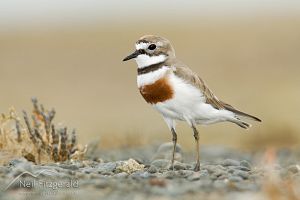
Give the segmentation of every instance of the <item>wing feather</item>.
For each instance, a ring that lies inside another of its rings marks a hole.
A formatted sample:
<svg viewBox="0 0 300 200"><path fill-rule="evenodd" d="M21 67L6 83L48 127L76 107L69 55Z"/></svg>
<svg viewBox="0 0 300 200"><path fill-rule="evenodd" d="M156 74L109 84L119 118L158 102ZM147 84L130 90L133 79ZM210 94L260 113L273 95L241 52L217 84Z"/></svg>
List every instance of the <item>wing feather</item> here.
<svg viewBox="0 0 300 200"><path fill-rule="evenodd" d="M229 104L222 101L218 99L208 87L204 81L203 79L202 79L195 73L190 69L183 64L179 65L181 66L175 66L174 74L179 77L191 84L200 90L203 94L205 98L207 103L211 105L215 108L219 110L222 109L228 110L236 114L237 115L245 117L252 119L256 121L261 121L260 119L256 117L238 110Z"/></svg>
<svg viewBox="0 0 300 200"><path fill-rule="evenodd" d="M211 104L214 108L219 109L223 109L225 108L223 104L224 103L218 100L218 99L208 87L204 81L204 80L199 77L196 73L192 72L189 68L185 67L176 67L174 74L184 80L190 84L191 84L200 90L202 90L201 91L206 99L206 103Z"/></svg>

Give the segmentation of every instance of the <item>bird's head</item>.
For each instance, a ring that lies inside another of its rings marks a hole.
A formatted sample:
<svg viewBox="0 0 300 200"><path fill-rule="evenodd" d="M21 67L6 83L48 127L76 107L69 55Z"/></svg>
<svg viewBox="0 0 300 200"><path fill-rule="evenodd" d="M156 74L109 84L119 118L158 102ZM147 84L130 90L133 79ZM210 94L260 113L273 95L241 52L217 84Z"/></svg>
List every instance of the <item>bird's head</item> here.
<svg viewBox="0 0 300 200"><path fill-rule="evenodd" d="M166 39L162 37L151 35L145 35L138 40L135 45L136 49L136 51L131 54L123 59L123 61L126 61L134 58L138 66L138 68L142 68L150 66L156 64L161 63L169 59L170 58L174 58L175 56L175 52L170 42Z"/></svg>

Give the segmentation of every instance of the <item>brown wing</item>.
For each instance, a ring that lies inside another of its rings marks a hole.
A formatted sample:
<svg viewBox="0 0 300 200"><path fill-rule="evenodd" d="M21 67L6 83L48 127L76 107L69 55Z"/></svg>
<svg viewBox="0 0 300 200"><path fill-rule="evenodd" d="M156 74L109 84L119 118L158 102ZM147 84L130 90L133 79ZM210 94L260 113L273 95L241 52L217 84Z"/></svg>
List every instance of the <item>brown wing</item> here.
<svg viewBox="0 0 300 200"><path fill-rule="evenodd" d="M207 103L213 106L214 108L219 109L225 109L230 111L238 115L250 118L257 121L261 121L260 119L256 117L240 111L236 109L232 106L218 99L208 87L205 83L197 74L193 72L187 67L183 65L184 66L175 66L174 74L179 77L201 90L206 99L206 103Z"/></svg>

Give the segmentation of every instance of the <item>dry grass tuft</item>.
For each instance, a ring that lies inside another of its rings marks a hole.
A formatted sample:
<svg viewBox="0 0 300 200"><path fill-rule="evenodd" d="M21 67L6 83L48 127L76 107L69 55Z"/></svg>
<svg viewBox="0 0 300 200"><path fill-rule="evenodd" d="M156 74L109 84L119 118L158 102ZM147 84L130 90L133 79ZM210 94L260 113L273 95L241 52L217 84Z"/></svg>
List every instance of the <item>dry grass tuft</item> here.
<svg viewBox="0 0 300 200"><path fill-rule="evenodd" d="M82 159L87 149L87 146L77 145L77 138L75 129L70 133L66 127L58 128L52 123L56 113L54 109L49 110L45 109L43 105L38 103L37 98L32 98L33 109L30 115L31 119L29 119L29 114L25 111L23 111L23 121L19 116L14 108L10 108L8 114L2 114L0 117L0 148L2 153L1 163L4 163L13 158L19 157L23 157L30 161L34 162L37 164L52 162L59 162L71 159Z"/></svg>

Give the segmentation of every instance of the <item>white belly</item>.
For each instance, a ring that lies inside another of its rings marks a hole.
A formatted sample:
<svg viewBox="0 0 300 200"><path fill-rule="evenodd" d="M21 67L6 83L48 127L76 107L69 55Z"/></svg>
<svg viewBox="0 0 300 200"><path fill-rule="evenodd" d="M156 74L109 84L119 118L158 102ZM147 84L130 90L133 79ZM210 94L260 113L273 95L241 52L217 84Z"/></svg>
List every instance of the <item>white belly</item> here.
<svg viewBox="0 0 300 200"><path fill-rule="evenodd" d="M230 111L216 109L210 105L206 103L206 100L201 91L197 88L187 83L183 80L177 77L173 74L170 74L170 78L169 81L172 86L174 91L174 95L172 99L167 101L158 103L152 106L161 113L165 117L177 120L182 120L202 124L209 124L224 121L233 115Z"/></svg>

